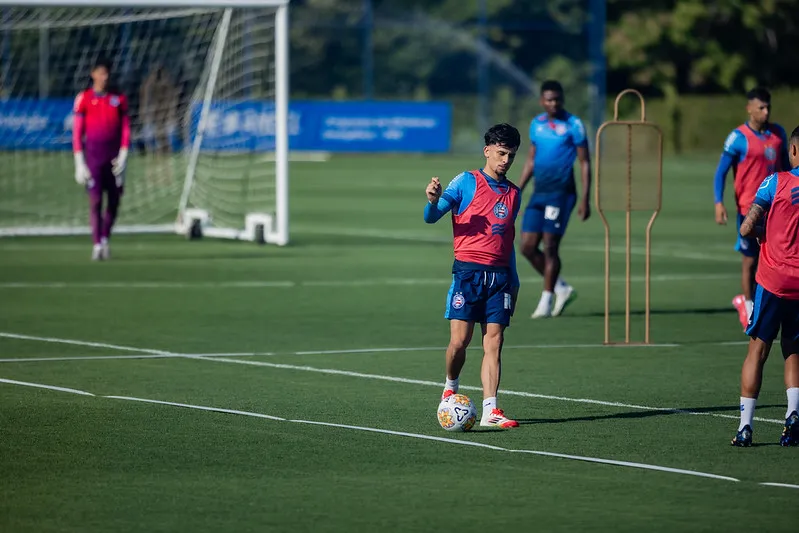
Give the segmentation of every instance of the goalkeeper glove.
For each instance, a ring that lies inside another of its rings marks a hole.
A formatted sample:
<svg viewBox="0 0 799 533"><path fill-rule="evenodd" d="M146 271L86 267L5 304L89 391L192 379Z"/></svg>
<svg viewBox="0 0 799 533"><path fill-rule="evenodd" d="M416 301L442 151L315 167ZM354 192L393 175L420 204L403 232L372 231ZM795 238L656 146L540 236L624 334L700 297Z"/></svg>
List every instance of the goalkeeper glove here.
<svg viewBox="0 0 799 533"><path fill-rule="evenodd" d="M84 156L82 152L77 152L74 154L75 168L75 181L80 185L84 185L88 182L91 177L90 171L85 161Z"/></svg>
<svg viewBox="0 0 799 533"><path fill-rule="evenodd" d="M128 148L121 148L116 158L112 160L112 172L116 178L117 186L121 186L124 182L125 173L127 162L128 152Z"/></svg>

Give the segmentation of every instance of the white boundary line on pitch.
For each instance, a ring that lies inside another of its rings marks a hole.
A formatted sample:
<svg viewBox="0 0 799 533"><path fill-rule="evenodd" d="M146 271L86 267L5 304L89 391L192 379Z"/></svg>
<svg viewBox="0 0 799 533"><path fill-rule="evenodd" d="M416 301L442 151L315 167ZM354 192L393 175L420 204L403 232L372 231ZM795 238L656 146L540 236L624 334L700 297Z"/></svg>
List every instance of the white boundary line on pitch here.
<svg viewBox="0 0 799 533"><path fill-rule="evenodd" d="M273 288L280 289L305 287L318 288L389 286L448 286L452 280L445 277L440 278L397 278L346 280L259 280L182 282L162 281L137 281L77 282L62 281L0 282L0 289L234 289ZM652 275L651 282L691 282L738 279L740 274L698 274L674 274ZM597 283L604 283L604 276L577 276L569 279L574 284ZM540 283L540 278L523 278L522 283ZM643 276L632 276L631 281L637 283L645 281Z"/></svg>
<svg viewBox="0 0 799 533"><path fill-rule="evenodd" d="M519 453L607 465L631 468L735 482L741 481L732 477L698 471L641 463L534 450L506 448L472 441L416 433L404 432L361 426L297 419L286 420L280 417L253 412L189 404L134 397L107 395L99 398L163 405L203 411L238 415L289 423L327 427L393 436L403 437L473 447L495 451L514 453ZM94 396L93 394L79 390L40 384L0 379L0 383L5 383L53 390L82 395Z"/></svg>
<svg viewBox="0 0 799 533"><path fill-rule="evenodd" d="M429 381L374 374L359 373L343 370L258 361L230 359L225 356L213 354L210 355L179 353L133 348L132 347L48 337L38 337L0 332L0 337L40 341L52 343L62 343L76 345L99 346L112 349L131 350L159 355L163 358L180 358L220 362L310 372L403 383L426 386L441 387L440 383ZM738 416L694 411L671 408L656 407L599 400L566 397L508 390L502 390L503 394L533 398L617 407L648 411L659 411L680 414L700 415L721 418L738 419ZM303 355L325 353L374 353L382 351L413 351L439 349L424 347L422 348L399 348L365 349L354 352L335 351L323 352L294 352ZM783 424L783 420L768 419L755 417L755 421ZM461 389L480 391L480 387L462 385ZM613 347L604 345L572 345L587 347ZM258 354L248 353L235 355L238 357L251 356Z"/></svg>
<svg viewBox="0 0 799 533"><path fill-rule="evenodd" d="M758 485L769 486L786 488L799 489L799 485L771 482L762 482Z"/></svg>

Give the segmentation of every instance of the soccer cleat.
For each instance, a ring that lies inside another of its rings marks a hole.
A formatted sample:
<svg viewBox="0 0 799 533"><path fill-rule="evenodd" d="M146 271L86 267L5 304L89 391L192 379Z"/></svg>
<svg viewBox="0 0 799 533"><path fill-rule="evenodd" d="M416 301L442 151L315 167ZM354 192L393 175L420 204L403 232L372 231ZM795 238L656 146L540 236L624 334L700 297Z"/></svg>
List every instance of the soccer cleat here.
<svg viewBox="0 0 799 533"><path fill-rule="evenodd" d="M748 447L752 445L752 429L750 425L746 425L744 428L737 432L735 437L732 439L731 444L732 446L741 447Z"/></svg>
<svg viewBox="0 0 799 533"><path fill-rule="evenodd" d="M551 312L551 316L555 317L560 315L567 306L577 298L577 294L573 287L569 285L567 285L561 289L556 287L554 293L554 304Z"/></svg>
<svg viewBox="0 0 799 533"><path fill-rule="evenodd" d="M105 242L100 245L101 247L101 259L104 260L108 260L111 258L110 253L110 245L107 243L109 242Z"/></svg>
<svg viewBox="0 0 799 533"><path fill-rule="evenodd" d="M519 425L517 421L507 418L501 409L494 408L488 413L484 413L480 424L481 426L498 427L503 429L519 427Z"/></svg>
<svg viewBox="0 0 799 533"><path fill-rule="evenodd" d="M540 301L536 309L530 317L534 319L544 318L548 318L552 316L551 302Z"/></svg>
<svg viewBox="0 0 799 533"><path fill-rule="evenodd" d="M441 401L445 400L451 396L456 394L456 391L449 389L445 389L441 397Z"/></svg>
<svg viewBox="0 0 799 533"><path fill-rule="evenodd" d="M797 411L793 411L787 419L780 439L780 445L786 447L799 445L799 414Z"/></svg>
<svg viewBox="0 0 799 533"><path fill-rule="evenodd" d="M732 301L733 307L737 310L739 315L739 319L744 331L748 328L749 316L747 309L745 296L741 294L734 297Z"/></svg>
<svg viewBox="0 0 799 533"><path fill-rule="evenodd" d="M103 260L103 248L101 244L95 244L93 247L91 259L93 260L91 261L98 261Z"/></svg>

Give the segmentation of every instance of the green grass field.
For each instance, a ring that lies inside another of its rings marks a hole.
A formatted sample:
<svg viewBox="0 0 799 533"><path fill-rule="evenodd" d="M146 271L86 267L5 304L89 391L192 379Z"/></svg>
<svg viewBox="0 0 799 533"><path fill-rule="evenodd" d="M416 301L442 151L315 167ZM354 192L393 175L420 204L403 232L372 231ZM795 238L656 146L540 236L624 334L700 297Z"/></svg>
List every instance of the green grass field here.
<svg viewBox="0 0 799 533"><path fill-rule="evenodd" d="M520 261L522 286L515 322L507 332L500 405L524 424L514 431L450 434L439 428L434 414L443 382L443 351L449 332L443 314L452 256L449 223L423 224L424 187L431 174L446 180L480 160L410 156L335 158L327 163L293 163L291 193L292 245L282 248L208 240L189 242L176 236L120 236L114 240L112 262L94 264L86 237L0 239L0 461L0 529L4 531L487 531L718 531L741 527L758 531L795 531L791 515L799 496L799 450L777 446L785 406L781 358L777 352L768 365L751 450L728 446L737 424L738 382L746 341L729 300L739 291L739 259L733 249L735 228L714 225L711 201L715 156L665 161L664 209L654 228L652 347L603 347L603 240L600 219L572 223L563 247L564 275L579 291L579 298L563 317L542 322L529 320L542 286L530 267ZM634 242L634 335L642 335L642 240ZM461 384L479 404L479 348L471 349ZM618 275L613 285L616 338L622 332L623 285ZM613 240L614 273L623 272L621 240Z"/></svg>

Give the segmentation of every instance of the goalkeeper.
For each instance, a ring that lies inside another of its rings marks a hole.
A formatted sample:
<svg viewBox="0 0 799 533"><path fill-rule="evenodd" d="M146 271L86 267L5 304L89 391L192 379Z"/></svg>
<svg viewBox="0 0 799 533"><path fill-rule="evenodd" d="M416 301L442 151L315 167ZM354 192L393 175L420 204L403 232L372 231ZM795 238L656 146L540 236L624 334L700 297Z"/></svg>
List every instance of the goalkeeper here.
<svg viewBox="0 0 799 533"><path fill-rule="evenodd" d="M123 191L130 139L130 126L127 100L125 95L109 90L110 64L103 60L98 60L93 66L90 73L92 86L77 95L74 105L73 149L75 164L75 178L78 184L85 186L89 197L89 214L93 243L92 260L110 259L109 240L114 223L117 217L120 201ZM103 214L103 200L106 195L106 208Z"/></svg>

